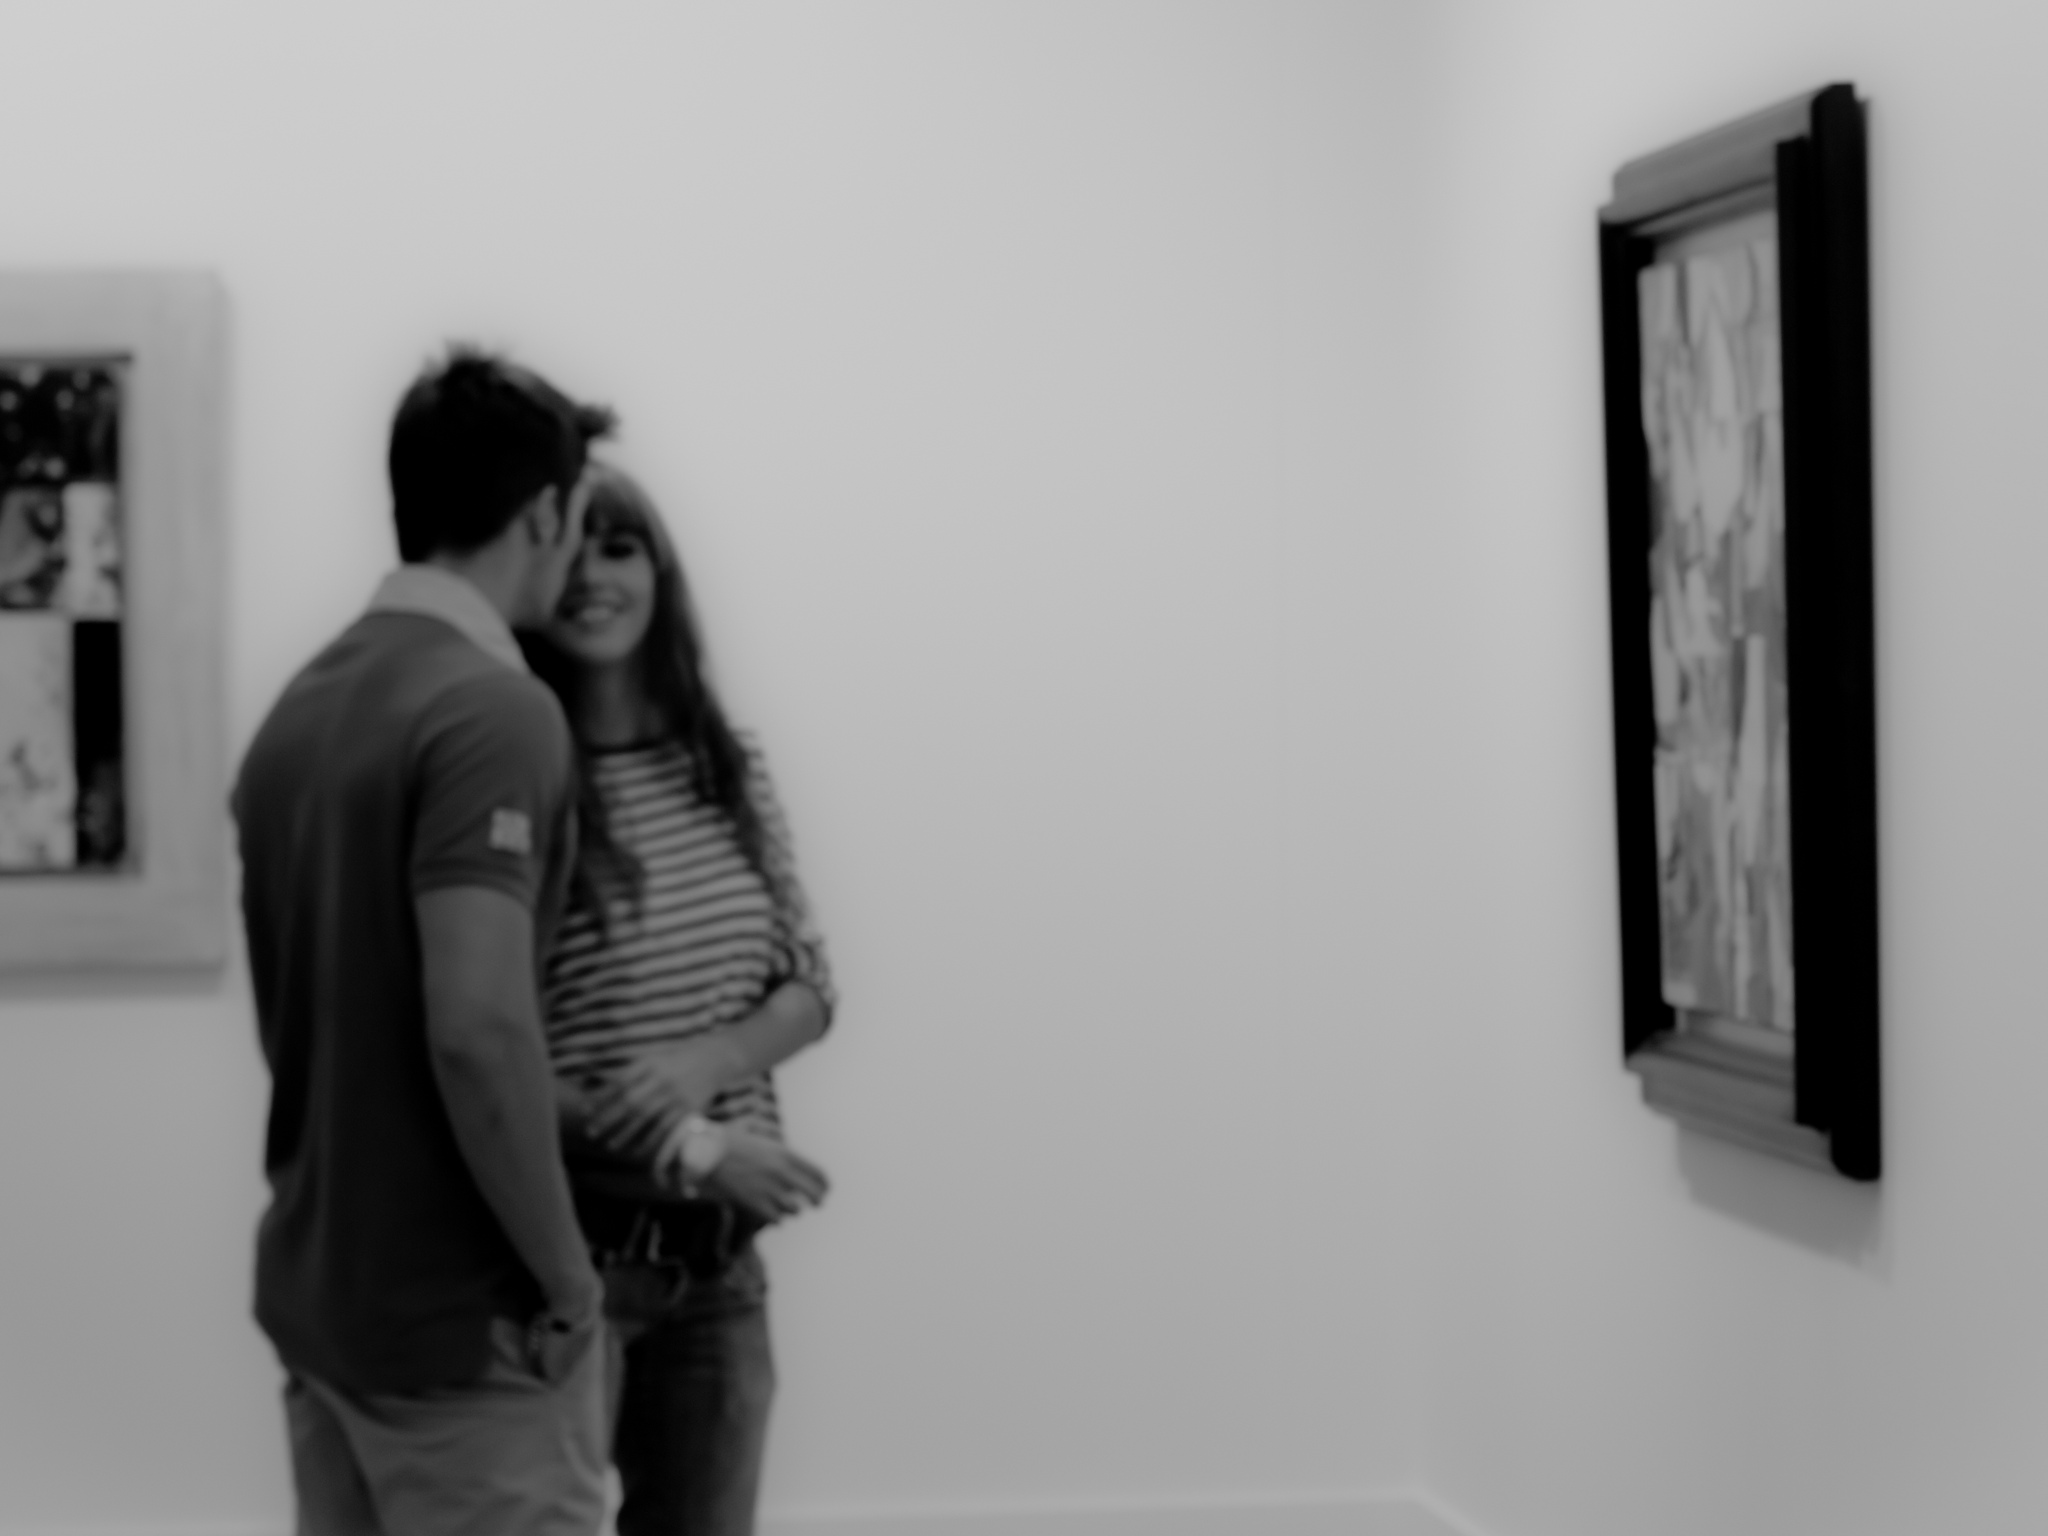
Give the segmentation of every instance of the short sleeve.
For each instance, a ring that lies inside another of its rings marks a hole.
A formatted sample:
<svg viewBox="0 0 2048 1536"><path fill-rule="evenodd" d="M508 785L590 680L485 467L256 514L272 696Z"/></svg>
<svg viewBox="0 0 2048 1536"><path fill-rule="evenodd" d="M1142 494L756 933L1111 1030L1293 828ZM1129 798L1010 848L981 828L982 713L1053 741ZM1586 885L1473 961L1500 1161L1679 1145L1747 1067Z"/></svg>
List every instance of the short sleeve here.
<svg viewBox="0 0 2048 1536"><path fill-rule="evenodd" d="M409 874L413 895L448 887L479 886L500 890L538 911L551 868L557 864L572 790L572 757L567 728L554 697L539 682L507 670L500 676L471 678L448 690L421 721L412 765L414 809Z"/></svg>
<svg viewBox="0 0 2048 1536"><path fill-rule="evenodd" d="M747 792L763 830L763 861L776 908L776 982L800 981L812 987L824 1003L828 1027L836 1011L837 999L826 948L797 873L790 831L760 748L751 738L742 738L747 757Z"/></svg>

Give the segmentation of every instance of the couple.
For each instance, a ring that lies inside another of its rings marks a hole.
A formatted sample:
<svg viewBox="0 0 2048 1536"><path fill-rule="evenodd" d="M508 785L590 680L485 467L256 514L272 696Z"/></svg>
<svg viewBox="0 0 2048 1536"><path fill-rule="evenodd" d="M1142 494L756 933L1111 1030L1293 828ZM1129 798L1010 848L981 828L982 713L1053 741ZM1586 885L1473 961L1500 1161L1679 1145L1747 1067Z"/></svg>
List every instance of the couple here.
<svg viewBox="0 0 2048 1536"><path fill-rule="evenodd" d="M658 516L633 481L587 456L613 419L507 361L459 349L414 381L392 426L389 467L401 560L360 618L295 676L256 734L234 788L249 958L261 1042L274 1082L264 1161L273 1196L258 1233L256 1315L282 1358L300 1536L589 1536L601 1527L607 1459L621 1472L620 1536L725 1536L750 1530L773 1376L754 1232L823 1198L824 1175L784 1145L770 1069L824 1033L834 997L760 753L729 726L705 677L682 574Z"/></svg>

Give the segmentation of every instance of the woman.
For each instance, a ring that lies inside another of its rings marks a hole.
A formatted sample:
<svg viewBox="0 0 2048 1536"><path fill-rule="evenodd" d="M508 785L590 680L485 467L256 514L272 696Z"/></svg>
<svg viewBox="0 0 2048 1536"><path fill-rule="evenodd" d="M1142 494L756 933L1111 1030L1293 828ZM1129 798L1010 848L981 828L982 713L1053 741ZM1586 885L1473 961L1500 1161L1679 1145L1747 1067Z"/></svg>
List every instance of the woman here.
<svg viewBox="0 0 2048 1536"><path fill-rule="evenodd" d="M824 1174L785 1145L770 1069L823 1034L834 1002L827 964L792 866L788 836L759 751L729 726L707 681L682 571L655 509L628 476L602 465L595 471L583 546L550 628L528 642L528 659L564 701L583 767L581 851L571 902L547 965L543 1000L579 1214L605 1284L615 1370L614 1458L622 1478L619 1536L737 1536L750 1531L773 1381L764 1307L765 1278L752 1234L824 1197Z"/></svg>

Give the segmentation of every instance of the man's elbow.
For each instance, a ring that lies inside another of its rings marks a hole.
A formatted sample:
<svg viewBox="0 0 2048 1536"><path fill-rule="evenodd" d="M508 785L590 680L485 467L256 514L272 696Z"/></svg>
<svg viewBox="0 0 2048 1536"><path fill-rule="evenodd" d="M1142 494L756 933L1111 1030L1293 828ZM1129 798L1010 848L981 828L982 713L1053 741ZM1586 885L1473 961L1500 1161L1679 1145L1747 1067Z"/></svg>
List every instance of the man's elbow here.
<svg viewBox="0 0 2048 1536"><path fill-rule="evenodd" d="M430 1058L437 1073L465 1078L497 1076L532 1047L532 1026L510 1009L473 1005L435 1007L430 1004L427 1013L426 1039Z"/></svg>

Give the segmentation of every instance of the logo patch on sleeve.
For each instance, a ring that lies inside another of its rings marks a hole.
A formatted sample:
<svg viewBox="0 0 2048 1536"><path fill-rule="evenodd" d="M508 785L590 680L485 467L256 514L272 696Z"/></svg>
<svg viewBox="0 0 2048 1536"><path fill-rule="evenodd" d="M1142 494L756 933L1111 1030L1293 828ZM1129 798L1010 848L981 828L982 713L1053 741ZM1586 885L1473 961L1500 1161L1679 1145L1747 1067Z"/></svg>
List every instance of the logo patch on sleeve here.
<svg viewBox="0 0 2048 1536"><path fill-rule="evenodd" d="M492 811L487 843L492 849L520 855L529 855L532 850L531 818L525 813L514 809L498 808Z"/></svg>

